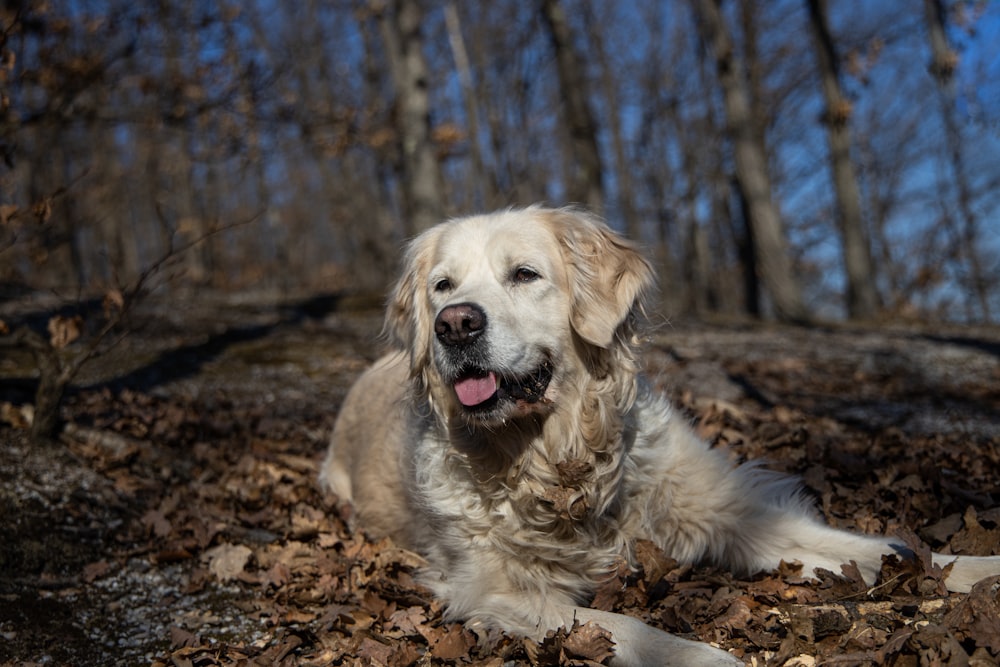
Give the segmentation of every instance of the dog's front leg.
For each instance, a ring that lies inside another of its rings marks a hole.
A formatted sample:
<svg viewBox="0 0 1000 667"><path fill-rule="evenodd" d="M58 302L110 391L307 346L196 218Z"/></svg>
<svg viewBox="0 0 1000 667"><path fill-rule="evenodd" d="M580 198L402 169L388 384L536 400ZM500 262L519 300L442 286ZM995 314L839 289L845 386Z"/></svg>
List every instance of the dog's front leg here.
<svg viewBox="0 0 1000 667"><path fill-rule="evenodd" d="M581 607L572 610L576 620L582 623L592 622L609 631L615 644L612 665L624 667L654 666L669 667L733 667L744 666L743 662L726 652L706 644L677 637L645 624L639 620L628 616Z"/></svg>
<svg viewBox="0 0 1000 667"><path fill-rule="evenodd" d="M737 667L745 664L724 651L706 644L677 637L628 616L579 606L554 591L548 593L510 592L477 592L472 596L455 595L457 589L464 593L470 593L489 578L457 586L455 581L436 581L439 595L448 603L446 617L464 619L468 627L476 631L497 628L541 642L550 631L579 624L593 623L610 632L614 643L612 664L621 667Z"/></svg>

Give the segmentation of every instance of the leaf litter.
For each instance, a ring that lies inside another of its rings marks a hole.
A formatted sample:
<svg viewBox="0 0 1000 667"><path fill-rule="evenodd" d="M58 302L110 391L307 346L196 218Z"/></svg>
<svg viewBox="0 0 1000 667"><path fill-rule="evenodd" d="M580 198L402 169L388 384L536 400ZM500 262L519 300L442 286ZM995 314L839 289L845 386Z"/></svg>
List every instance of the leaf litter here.
<svg viewBox="0 0 1000 667"><path fill-rule="evenodd" d="M493 631L478 633L443 619L441 606L418 581L422 558L354 527L349 510L317 491L315 475L338 404L353 378L373 355L368 338L330 320L272 331L255 343L258 348L308 346L334 368L326 388L313 360L307 381L298 366L247 371L272 383L277 400L262 404L248 377L212 378L227 367L225 353L198 376L142 389L96 385L75 391L64 410L70 424L60 453L38 451L28 445L22 420L11 418L0 429L0 472L9 482L0 494L0 664L303 665L606 665L613 645L601 627L577 624L534 642ZM657 335L648 366L654 378L690 416L700 434L738 460L764 458L772 467L802 476L806 490L832 524L852 530L900 534L920 555L931 549L979 554L1000 553L1000 514L997 510L1000 445L985 414L1000 412L1000 381L996 355L985 355L963 375L933 368L933 346L920 339L921 370L905 359L882 360L888 371L863 360L900 343L889 335L783 330L696 329ZM640 542L634 569L622 563L593 595L592 606L629 615L678 635L719 645L754 665L996 665L1000 654L1000 577L982 582L968 595L948 594L941 584L943 572L923 557L907 563L886 557L877 585L868 587L850 564L838 572L803 573L795 563L745 580L708 567L680 566L649 542ZM859 411L870 404L895 405L893 423L858 421ZM707 387L685 377L689 364L712 382ZM561 472L568 490L578 472L570 460ZM548 499L576 512L569 496ZM843 376L860 354L863 371ZM4 414L21 415L20 406L10 403ZM937 413L913 418L928 405ZM954 349L941 362L955 364ZM931 422L950 428L921 429Z"/></svg>

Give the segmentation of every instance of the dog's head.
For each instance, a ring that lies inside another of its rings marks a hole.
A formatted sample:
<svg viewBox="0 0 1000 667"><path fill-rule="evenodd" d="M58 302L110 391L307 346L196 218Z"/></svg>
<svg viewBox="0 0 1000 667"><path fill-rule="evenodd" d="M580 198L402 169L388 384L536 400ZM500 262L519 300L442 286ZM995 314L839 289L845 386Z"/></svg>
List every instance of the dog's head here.
<svg viewBox="0 0 1000 667"><path fill-rule="evenodd" d="M402 277L395 287L387 312L387 328L394 340L409 351L412 369L437 409L462 416L468 425L493 428L510 420L551 410L568 384L578 381L581 373L608 373L609 358L631 345L631 323L653 279L651 268L634 247L593 216L575 210L531 208L457 219L440 224L416 238L407 249Z"/></svg>

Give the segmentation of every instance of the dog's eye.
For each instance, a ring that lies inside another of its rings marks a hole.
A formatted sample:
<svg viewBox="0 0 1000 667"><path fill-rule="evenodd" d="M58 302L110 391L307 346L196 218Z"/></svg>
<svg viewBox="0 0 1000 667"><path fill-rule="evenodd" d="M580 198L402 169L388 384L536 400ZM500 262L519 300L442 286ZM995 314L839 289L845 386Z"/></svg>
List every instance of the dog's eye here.
<svg viewBox="0 0 1000 667"><path fill-rule="evenodd" d="M526 283L535 281L541 277L538 273L531 269L526 267L518 267L513 274L513 281L516 283Z"/></svg>
<svg viewBox="0 0 1000 667"><path fill-rule="evenodd" d="M437 281L434 285L434 290L437 292L444 292L452 290L452 284L449 279L445 278Z"/></svg>

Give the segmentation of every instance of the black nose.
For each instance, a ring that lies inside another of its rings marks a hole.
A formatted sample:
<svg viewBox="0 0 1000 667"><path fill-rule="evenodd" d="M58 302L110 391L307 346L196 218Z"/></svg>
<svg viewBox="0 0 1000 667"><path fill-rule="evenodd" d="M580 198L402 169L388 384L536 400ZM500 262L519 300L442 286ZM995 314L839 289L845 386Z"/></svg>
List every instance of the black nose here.
<svg viewBox="0 0 1000 667"><path fill-rule="evenodd" d="M478 305L467 303L448 306L441 310L436 319L434 327L436 335L443 344L449 346L462 346L471 344L482 334L486 327L487 319L486 314Z"/></svg>

